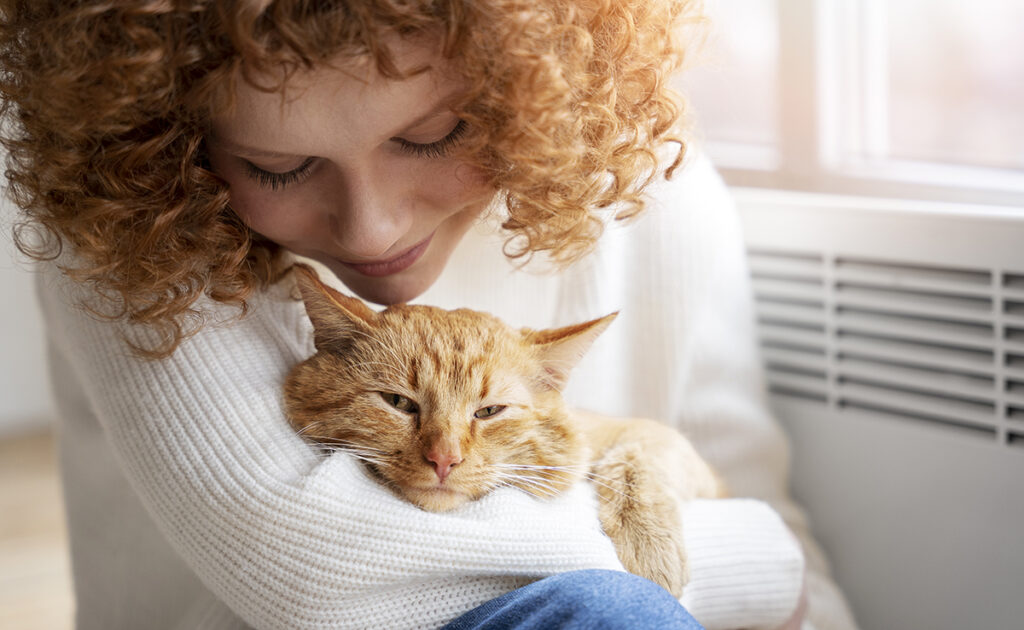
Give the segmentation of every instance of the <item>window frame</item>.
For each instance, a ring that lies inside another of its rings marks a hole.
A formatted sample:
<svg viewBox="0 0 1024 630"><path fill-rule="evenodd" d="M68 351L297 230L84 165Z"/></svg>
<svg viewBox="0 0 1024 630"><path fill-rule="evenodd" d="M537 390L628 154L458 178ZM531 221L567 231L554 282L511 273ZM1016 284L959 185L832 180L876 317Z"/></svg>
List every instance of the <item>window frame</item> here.
<svg viewBox="0 0 1024 630"><path fill-rule="evenodd" d="M773 146L706 140L707 149L727 181L732 185L846 194L959 202L964 203L1024 207L1024 171L883 157L888 140L888 90L885 0L775 0L779 33L778 71L779 145Z"/></svg>

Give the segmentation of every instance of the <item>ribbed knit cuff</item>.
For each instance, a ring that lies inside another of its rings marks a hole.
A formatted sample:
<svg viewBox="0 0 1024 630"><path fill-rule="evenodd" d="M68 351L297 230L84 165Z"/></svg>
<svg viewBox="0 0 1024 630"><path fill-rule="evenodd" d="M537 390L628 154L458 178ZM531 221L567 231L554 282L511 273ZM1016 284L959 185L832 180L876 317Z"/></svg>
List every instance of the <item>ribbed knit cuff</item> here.
<svg viewBox="0 0 1024 630"><path fill-rule="evenodd" d="M680 601L707 630L734 630L740 628L755 630L772 630L788 620L796 608L802 590L804 560L799 544L776 512L764 502L748 499L694 500L685 509L683 515L684 535L691 578Z"/></svg>

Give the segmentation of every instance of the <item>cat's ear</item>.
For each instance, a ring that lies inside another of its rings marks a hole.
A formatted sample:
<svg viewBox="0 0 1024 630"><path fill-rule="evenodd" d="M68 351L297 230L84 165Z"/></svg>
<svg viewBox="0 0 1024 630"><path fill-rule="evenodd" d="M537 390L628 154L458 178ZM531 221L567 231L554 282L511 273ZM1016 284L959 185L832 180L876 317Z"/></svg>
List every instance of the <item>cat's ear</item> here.
<svg viewBox="0 0 1024 630"><path fill-rule="evenodd" d="M359 299L347 296L324 284L312 267L297 262L293 267L297 285L299 289L308 315L314 327L314 342L317 350L342 349L353 336L365 333L372 327L376 314Z"/></svg>
<svg viewBox="0 0 1024 630"><path fill-rule="evenodd" d="M586 322L555 329L528 332L525 337L534 344L539 354L544 373L541 378L543 383L552 389L561 390L567 382L570 373L591 346L596 338L606 329L617 316L618 312Z"/></svg>

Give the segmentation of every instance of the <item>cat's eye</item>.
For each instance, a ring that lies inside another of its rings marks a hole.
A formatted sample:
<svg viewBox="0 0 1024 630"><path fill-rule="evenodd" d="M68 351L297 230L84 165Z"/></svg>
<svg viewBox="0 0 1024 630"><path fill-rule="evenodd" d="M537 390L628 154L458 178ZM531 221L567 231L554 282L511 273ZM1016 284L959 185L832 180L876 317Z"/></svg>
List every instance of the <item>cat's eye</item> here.
<svg viewBox="0 0 1024 630"><path fill-rule="evenodd" d="M385 401L391 406L398 410L412 414L419 412L418 406L413 401L406 397L394 393L380 392L380 394Z"/></svg>
<svg viewBox="0 0 1024 630"><path fill-rule="evenodd" d="M478 409L474 414L474 418L479 419L486 419L498 415L507 407L503 405L491 405Z"/></svg>

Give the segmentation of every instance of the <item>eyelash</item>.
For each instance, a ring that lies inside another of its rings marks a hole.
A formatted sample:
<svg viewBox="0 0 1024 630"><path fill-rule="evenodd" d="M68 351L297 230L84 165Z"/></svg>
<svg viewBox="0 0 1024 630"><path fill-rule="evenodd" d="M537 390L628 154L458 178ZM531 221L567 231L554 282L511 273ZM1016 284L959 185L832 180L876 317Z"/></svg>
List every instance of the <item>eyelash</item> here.
<svg viewBox="0 0 1024 630"><path fill-rule="evenodd" d="M400 146L404 150L417 157L434 158L442 157L448 154L451 149L455 146L465 133L468 126L466 122L460 119L449 134L436 142L425 144L412 143L401 138L394 139Z"/></svg>
<svg viewBox="0 0 1024 630"><path fill-rule="evenodd" d="M302 180L307 176L314 161L314 158L309 158L297 168L287 172L279 173L264 170L256 166L249 162L245 163L247 174L250 178L256 180L259 185L275 191Z"/></svg>
<svg viewBox="0 0 1024 630"><path fill-rule="evenodd" d="M439 158L448 154L466 132L468 124L460 119L450 133L440 140L426 144L413 143L401 138L394 138L402 150L416 157L425 158ZM247 175L261 186L275 191L303 180L308 174L314 162L314 158L308 158L302 165L288 172L278 173L264 170L246 161Z"/></svg>

